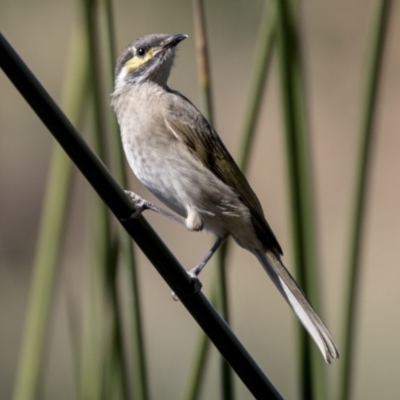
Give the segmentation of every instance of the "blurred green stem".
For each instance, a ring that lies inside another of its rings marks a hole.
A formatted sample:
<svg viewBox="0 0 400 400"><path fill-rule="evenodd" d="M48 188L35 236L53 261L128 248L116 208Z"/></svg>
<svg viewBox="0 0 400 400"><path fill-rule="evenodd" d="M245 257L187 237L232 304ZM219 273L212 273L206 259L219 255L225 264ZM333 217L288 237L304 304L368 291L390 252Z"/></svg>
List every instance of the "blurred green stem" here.
<svg viewBox="0 0 400 400"><path fill-rule="evenodd" d="M293 237L294 256L298 281L316 310L320 310L320 300L318 288L317 251L314 210L310 142L308 135L306 101L301 58L300 40L299 33L294 16L293 6L289 0L278 0L279 52L282 100L282 106L286 136L287 160L291 206L291 213ZM327 392L323 360L316 347L311 344L311 339L302 327L299 332L300 342L300 382L302 386L301 392L303 399L326 399Z"/></svg>
<svg viewBox="0 0 400 400"><path fill-rule="evenodd" d="M37 398L39 383L43 367L45 338L52 302L57 265L64 236L71 189L73 165L64 151L58 144L54 144L49 169L49 173L43 206L33 269L33 275L28 305L27 317L24 332L13 397L14 400L32 400ZM63 107L71 121L79 125L82 119L87 98L87 87L85 83L88 75L88 62L85 43L82 32L75 29L71 43L71 47L62 98Z"/></svg>
<svg viewBox="0 0 400 400"><path fill-rule="evenodd" d="M196 54L198 74L199 84L203 100L203 107L205 115L210 123L210 124L214 125L214 113L212 97L212 91L211 76L207 36L203 0L193 0L193 12L195 36Z"/></svg>
<svg viewBox="0 0 400 400"><path fill-rule="evenodd" d="M103 393L107 358L105 344L109 338L108 319L109 314L104 311L110 311L106 306L107 277L111 266L111 246L109 213L107 208L97 195L91 193L90 208L90 238L91 246L89 271L88 302L87 316L84 329L82 381L82 397L86 400L99 400L103 398ZM85 0L83 4L84 22L87 34L90 65L90 75L89 80L92 91L92 97L94 109L94 123L93 148L102 160L106 162L106 146L107 124L104 100L104 88L101 69L102 61L100 49L100 33L98 20L99 4L98 0Z"/></svg>
<svg viewBox="0 0 400 400"><path fill-rule="evenodd" d="M306 81L301 43L300 10L293 8L293 38L296 51L292 63L294 77L296 109L299 132L298 138L299 152L299 161L298 170L302 191L302 203L303 231L306 261L304 275L304 286L308 299L319 314L323 314L323 305L320 293L318 245L318 239L316 217L315 197L313 181L313 173L312 140L309 134L309 128L307 104ZM305 343L304 351L308 351L311 365L311 382L313 393L315 399L324 400L328 397L325 362L321 356L320 351L303 328L299 327L303 331L302 336ZM297 8L301 8L301 3L297 2Z"/></svg>
<svg viewBox="0 0 400 400"><path fill-rule="evenodd" d="M254 69L251 75L252 79L249 92L249 100L247 104L239 149L238 163L244 173L246 172L253 142L258 118L272 57L275 38L275 30L276 8L274 2L267 2L264 8L264 12L261 23L258 41L255 52L255 56ZM188 400L195 400L199 398L202 381L203 383L207 356L210 347L208 338L202 333L197 342L196 353L190 375L189 382L184 398ZM231 241L229 240L224 242L217 254L219 267L217 271L218 276L213 281L211 291L211 302L216 303L218 295L218 288L225 279L226 260L229 250ZM208 64L205 62L199 62L199 69L201 72L201 67ZM207 98L210 94L204 94L203 98ZM203 82L209 81L204 78ZM197 47L200 50L202 46ZM205 106L206 111L209 108Z"/></svg>
<svg viewBox="0 0 400 400"><path fill-rule="evenodd" d="M129 374L126 351L123 340L121 307L118 292L117 280L118 266L118 261L120 249L118 238L114 238L112 245L111 257L107 280L108 284L108 294L112 308L113 323L111 329L110 340L108 341L109 349L109 356L107 359L107 372L104 380L105 384L105 399L116 398L128 400L132 398L129 382ZM116 395L119 386L121 386L122 391L120 395Z"/></svg>
<svg viewBox="0 0 400 400"><path fill-rule="evenodd" d="M139 284L137 273L137 268L135 260L134 243L130 237L121 226L119 229L119 238L121 245L121 249L127 266L128 280L130 287L128 291L130 308L130 315L132 323L132 331L133 353L130 357L134 366L134 398L137 400L148 400L150 397L149 392L147 368L143 328L142 308L141 306ZM124 188L128 188L128 181L126 171L126 165L117 123L116 119L113 115L111 118L111 142L114 158L113 169L118 180ZM110 77L108 86L112 91L113 81L114 64L116 60L115 39L115 33L112 4L111 0L102 0L105 8L107 31L108 50L110 63L108 76Z"/></svg>
<svg viewBox="0 0 400 400"><path fill-rule="evenodd" d="M210 347L210 341L208 337L202 332L197 339L197 343L195 347L196 351L193 360L191 370L189 374L188 384L183 399L188 400L196 400L200 398L201 391L202 385L204 381L205 370ZM213 301L215 299L214 290L211 300Z"/></svg>
<svg viewBox="0 0 400 400"><path fill-rule="evenodd" d="M353 378L357 314L357 302L359 294L359 286L361 271L361 258L368 190L369 174L372 164L372 150L375 130L374 126L378 101L378 91L384 52L386 34L388 30L391 2L390 0L378 0L376 6L376 14L371 34L370 47L370 56L367 68L364 102L362 110L361 134L355 186L355 193L349 243L350 247L350 253L344 305L344 335L339 388L339 400L347 400L351 399L351 386Z"/></svg>
<svg viewBox="0 0 400 400"><path fill-rule="evenodd" d="M212 89L210 65L210 59L208 49L204 5L202 0L193 0L193 11L198 71L199 83L203 99L203 104L206 116L211 124L214 125L214 111L212 99ZM221 252L217 251L218 285L218 289L216 292L216 305L226 322L229 323L228 289L226 283L226 264L221 261ZM232 373L231 369L225 360L221 357L221 367L222 399L231 400L234 398L234 389Z"/></svg>
<svg viewBox="0 0 400 400"><path fill-rule="evenodd" d="M264 5L264 9L258 36L258 40L255 49L255 57L253 70L251 74L251 78L250 87L246 109L243 126L241 132L241 139L239 148L238 165L244 173L247 171L256 129L256 127L268 76L270 71L276 35L276 6L274 1L269 1Z"/></svg>

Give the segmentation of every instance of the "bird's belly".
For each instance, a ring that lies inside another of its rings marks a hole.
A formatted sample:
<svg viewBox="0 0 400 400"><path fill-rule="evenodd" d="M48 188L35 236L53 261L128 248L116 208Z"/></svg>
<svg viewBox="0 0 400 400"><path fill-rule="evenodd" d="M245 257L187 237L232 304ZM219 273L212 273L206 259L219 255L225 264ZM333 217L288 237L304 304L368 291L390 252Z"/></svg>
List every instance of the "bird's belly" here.
<svg viewBox="0 0 400 400"><path fill-rule="evenodd" d="M220 236L232 234L241 246L248 247L245 242L249 239L252 243L255 237L250 218L250 211L242 202L235 191L219 179L191 154L177 146L170 145L159 151L154 151L154 145L144 149L142 140L128 149L124 146L130 167L139 180L162 202L181 216L186 217L189 209L194 209L201 217L204 223L204 228Z"/></svg>
<svg viewBox="0 0 400 400"><path fill-rule="evenodd" d="M182 195L182 191L179 184L177 172L167 165L161 158L161 156L153 155L151 153L147 154L145 158L138 154L136 158L135 153L130 153L130 155L127 154L129 164L132 170L141 183L156 197L167 206L180 215L186 217L186 209Z"/></svg>

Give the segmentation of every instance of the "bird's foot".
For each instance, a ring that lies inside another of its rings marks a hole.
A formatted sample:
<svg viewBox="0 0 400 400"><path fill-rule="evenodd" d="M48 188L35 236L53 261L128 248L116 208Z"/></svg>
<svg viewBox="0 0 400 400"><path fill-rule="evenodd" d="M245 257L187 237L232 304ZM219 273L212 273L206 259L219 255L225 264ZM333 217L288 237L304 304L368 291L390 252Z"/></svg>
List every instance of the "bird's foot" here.
<svg viewBox="0 0 400 400"><path fill-rule="evenodd" d="M127 220L138 219L143 212L144 211L148 209L151 209L152 203L140 197L140 196L133 192L129 191L125 191L130 200L135 207L135 211L127 218Z"/></svg>
<svg viewBox="0 0 400 400"><path fill-rule="evenodd" d="M187 271L187 272L190 277L192 281L193 288L193 292L189 295L194 295L200 292L202 287L202 284L198 278L198 274L196 274L196 270L197 266L196 267L189 271ZM179 301L179 299L175 293L173 292L172 291L171 296L174 301Z"/></svg>
<svg viewBox="0 0 400 400"><path fill-rule="evenodd" d="M194 268L187 272L191 278L193 282L194 290L192 294L196 294L202 289L202 285L198 277L201 272L205 266L212 256L220 246L226 239L226 235L218 238L212 247L205 256ZM172 296L173 300L177 301L179 300L175 293L172 291Z"/></svg>
<svg viewBox="0 0 400 400"><path fill-rule="evenodd" d="M143 211L147 210L151 210L172 220L186 227L186 222L182 219L167 211L142 198L134 192L129 191L125 191L131 201L135 207L135 210L128 219L129 220L137 218L141 215Z"/></svg>

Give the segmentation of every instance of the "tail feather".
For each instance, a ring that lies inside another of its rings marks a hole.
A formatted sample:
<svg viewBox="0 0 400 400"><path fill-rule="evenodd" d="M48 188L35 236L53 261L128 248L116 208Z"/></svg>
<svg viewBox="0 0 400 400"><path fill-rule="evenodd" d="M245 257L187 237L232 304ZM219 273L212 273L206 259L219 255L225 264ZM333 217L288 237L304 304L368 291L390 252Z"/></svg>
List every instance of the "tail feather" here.
<svg viewBox="0 0 400 400"><path fill-rule="evenodd" d="M268 274L275 285L296 314L319 348L326 362L330 364L331 360L339 357L339 353L332 337L328 330L305 297L302 291L299 287L290 273L283 264L273 253L267 252L266 254L260 250L253 250L256 256Z"/></svg>

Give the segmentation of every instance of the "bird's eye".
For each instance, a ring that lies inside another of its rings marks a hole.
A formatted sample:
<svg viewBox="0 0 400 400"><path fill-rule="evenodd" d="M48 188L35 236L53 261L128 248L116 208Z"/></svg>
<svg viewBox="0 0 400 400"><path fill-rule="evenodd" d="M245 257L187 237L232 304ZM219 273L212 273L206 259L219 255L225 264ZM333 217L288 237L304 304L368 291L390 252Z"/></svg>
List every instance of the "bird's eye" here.
<svg viewBox="0 0 400 400"><path fill-rule="evenodd" d="M146 53L146 49L142 47L140 48L138 48L136 54L138 55L136 56L143 57Z"/></svg>

